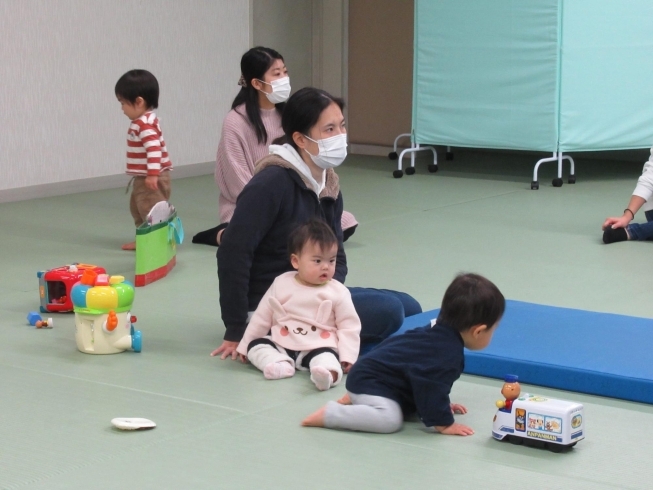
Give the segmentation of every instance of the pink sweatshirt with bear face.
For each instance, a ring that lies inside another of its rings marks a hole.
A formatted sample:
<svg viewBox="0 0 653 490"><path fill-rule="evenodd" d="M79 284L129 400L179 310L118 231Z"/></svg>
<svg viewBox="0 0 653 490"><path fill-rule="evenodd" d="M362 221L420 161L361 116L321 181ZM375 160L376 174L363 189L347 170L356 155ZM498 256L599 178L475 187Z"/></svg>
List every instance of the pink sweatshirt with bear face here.
<svg viewBox="0 0 653 490"><path fill-rule="evenodd" d="M244 335L237 349L238 353L246 355L249 343L255 339L264 337L270 332L271 340L283 348L299 351L306 351L324 347L332 348L337 351L341 362L355 363L359 353L361 324L353 304L349 290L335 279L321 286L307 286L300 283L295 277L297 273L293 271L285 273L277 277L260 302L248 325Z"/></svg>

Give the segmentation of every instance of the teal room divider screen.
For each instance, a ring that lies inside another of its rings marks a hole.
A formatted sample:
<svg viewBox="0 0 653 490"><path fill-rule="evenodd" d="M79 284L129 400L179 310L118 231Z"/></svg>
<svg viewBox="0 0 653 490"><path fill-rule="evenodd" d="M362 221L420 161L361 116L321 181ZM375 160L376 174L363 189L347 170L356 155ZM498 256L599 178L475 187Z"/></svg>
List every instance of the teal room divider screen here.
<svg viewBox="0 0 653 490"><path fill-rule="evenodd" d="M653 145L653 0L416 0L413 108L413 133L415 143L466 147L535 150L546 152L643 148Z"/></svg>
<svg viewBox="0 0 653 490"><path fill-rule="evenodd" d="M563 22L561 52L560 142L559 147L561 151L573 151L646 148L653 145L653 0L563 0L562 18Z"/></svg>

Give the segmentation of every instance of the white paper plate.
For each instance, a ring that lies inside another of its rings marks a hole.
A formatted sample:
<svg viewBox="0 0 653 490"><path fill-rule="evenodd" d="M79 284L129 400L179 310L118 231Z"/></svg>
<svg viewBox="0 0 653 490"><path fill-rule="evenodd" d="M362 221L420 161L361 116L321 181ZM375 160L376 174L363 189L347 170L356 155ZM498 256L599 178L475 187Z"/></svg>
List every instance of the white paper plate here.
<svg viewBox="0 0 653 490"><path fill-rule="evenodd" d="M156 427L156 423L148 419L142 418L115 418L111 420L112 425L119 429L124 430L141 430L152 429Z"/></svg>

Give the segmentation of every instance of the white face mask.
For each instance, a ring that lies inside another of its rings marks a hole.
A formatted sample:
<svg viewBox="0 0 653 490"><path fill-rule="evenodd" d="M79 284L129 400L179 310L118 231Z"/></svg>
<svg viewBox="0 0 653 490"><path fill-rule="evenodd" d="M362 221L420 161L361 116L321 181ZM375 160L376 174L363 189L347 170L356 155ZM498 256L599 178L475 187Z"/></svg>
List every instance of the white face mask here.
<svg viewBox="0 0 653 490"><path fill-rule="evenodd" d="M306 138L318 144L318 148L319 150L317 155L312 155L309 151L305 150L310 156L314 163L319 167L326 170L326 169L338 167L343 162L347 155L347 134L343 133L335 136L319 140L315 140L305 135Z"/></svg>
<svg viewBox="0 0 653 490"><path fill-rule="evenodd" d="M284 102L288 99L290 94L291 88L288 76L271 81L273 82L269 83L259 80L260 81L272 87L272 93L263 92L271 103L276 104Z"/></svg>

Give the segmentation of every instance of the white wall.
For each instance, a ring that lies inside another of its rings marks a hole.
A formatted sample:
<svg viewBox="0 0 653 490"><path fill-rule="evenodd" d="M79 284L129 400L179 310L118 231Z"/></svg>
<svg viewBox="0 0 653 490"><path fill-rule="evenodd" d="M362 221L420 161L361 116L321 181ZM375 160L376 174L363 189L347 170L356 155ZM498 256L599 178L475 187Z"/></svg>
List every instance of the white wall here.
<svg viewBox="0 0 653 490"><path fill-rule="evenodd" d="M131 68L146 68L157 76L161 89L158 114L173 163L177 167L214 160L222 121L237 90L240 57L249 45L249 0L56 0L0 0L0 199L3 191L45 184L124 174L128 120L122 113L114 94L115 83L122 74Z"/></svg>
<svg viewBox="0 0 653 490"><path fill-rule="evenodd" d="M303 87L312 85L313 7L314 0L252 0L252 44L255 46L259 45L275 49L283 56L289 71L290 80L293 92Z"/></svg>
<svg viewBox="0 0 653 490"><path fill-rule="evenodd" d="M347 10L347 0L252 0L252 45L261 45L275 49L281 53L284 58L289 71L293 92L305 86L313 86L324 89L336 96L344 96L346 87L344 82L346 63L342 62L346 49L346 30L344 26Z"/></svg>
<svg viewBox="0 0 653 490"><path fill-rule="evenodd" d="M348 0L313 0L313 85L324 90L335 96L347 98L347 76L346 72L347 66L346 62L348 45L347 40L347 22Z"/></svg>

